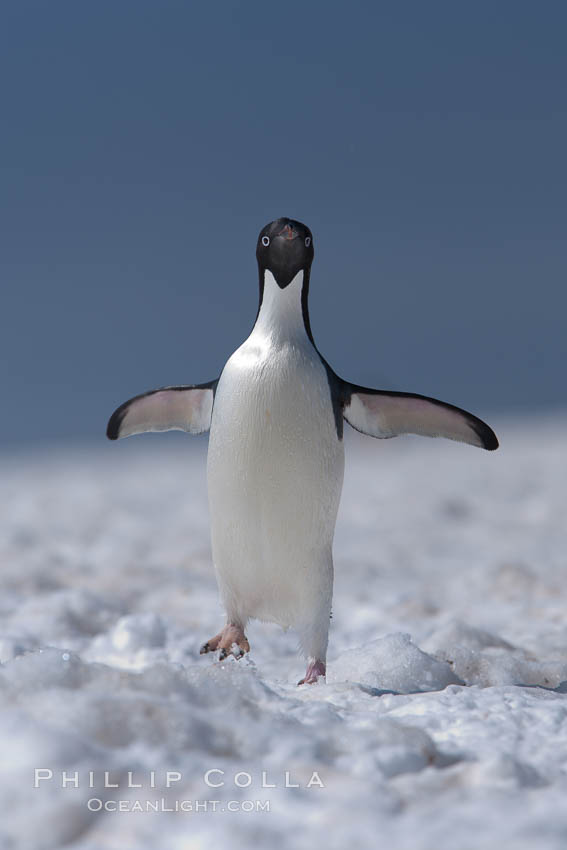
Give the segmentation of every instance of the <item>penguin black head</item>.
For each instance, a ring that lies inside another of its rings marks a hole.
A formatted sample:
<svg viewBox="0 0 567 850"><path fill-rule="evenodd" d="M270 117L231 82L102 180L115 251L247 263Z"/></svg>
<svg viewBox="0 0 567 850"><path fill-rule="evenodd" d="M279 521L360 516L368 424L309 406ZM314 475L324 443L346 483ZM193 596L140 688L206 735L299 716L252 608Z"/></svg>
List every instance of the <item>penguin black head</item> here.
<svg viewBox="0 0 567 850"><path fill-rule="evenodd" d="M289 285L299 271L303 270L308 273L314 256L313 239L311 232L308 227L300 222L284 217L267 224L260 232L258 239L256 253L261 278L266 269L271 271L278 285L282 289Z"/></svg>

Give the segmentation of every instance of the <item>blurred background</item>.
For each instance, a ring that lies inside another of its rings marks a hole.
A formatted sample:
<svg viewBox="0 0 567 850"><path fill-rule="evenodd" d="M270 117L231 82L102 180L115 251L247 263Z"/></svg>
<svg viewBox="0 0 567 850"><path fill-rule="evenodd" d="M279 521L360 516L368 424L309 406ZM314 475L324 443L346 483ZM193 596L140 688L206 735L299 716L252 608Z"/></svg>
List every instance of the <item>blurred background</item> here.
<svg viewBox="0 0 567 850"><path fill-rule="evenodd" d="M427 393L468 408L483 416L557 410L565 406L566 315L566 5L560 2L308 3L223 2L219 4L144 0L88 3L17 1L0 9L0 80L2 105L0 143L1 380L4 401L0 437L3 448L46 442L103 442L107 417L125 398L158 385L210 381L251 329L257 305L256 237L264 223L283 214L307 222L314 234L316 258L312 276L311 317L317 345L338 373L356 383Z"/></svg>

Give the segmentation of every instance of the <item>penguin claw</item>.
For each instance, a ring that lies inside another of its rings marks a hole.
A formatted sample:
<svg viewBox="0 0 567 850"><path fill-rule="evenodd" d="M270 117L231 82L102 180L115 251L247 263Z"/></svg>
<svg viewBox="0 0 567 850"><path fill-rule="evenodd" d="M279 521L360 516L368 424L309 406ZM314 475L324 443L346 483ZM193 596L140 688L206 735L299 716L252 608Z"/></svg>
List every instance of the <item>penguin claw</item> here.
<svg viewBox="0 0 567 850"><path fill-rule="evenodd" d="M223 660L230 655L234 656L236 660L240 660L245 654L244 649L240 646L238 644L234 643L231 648L227 648L223 647L219 653L219 661Z"/></svg>
<svg viewBox="0 0 567 850"><path fill-rule="evenodd" d="M227 624L222 631L204 643L200 649L200 654L205 654L209 652L219 650L218 660L221 661L231 654L239 661L250 648L249 643L241 626L237 626L233 624Z"/></svg>
<svg viewBox="0 0 567 850"><path fill-rule="evenodd" d="M324 680L326 676L326 666L324 662L319 660L309 662L304 678L298 682L298 686L305 684L315 684L321 676Z"/></svg>

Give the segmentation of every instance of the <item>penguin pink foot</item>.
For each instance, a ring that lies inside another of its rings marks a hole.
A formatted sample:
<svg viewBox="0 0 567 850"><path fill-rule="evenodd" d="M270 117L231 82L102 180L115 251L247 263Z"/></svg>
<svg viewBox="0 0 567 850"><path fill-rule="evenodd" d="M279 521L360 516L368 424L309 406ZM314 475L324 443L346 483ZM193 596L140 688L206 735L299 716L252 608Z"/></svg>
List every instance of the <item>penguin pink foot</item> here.
<svg viewBox="0 0 567 850"><path fill-rule="evenodd" d="M220 632L201 646L200 650L200 654L204 654L213 651L219 650L219 661L225 658L230 654L232 654L238 659L251 649L248 641L241 626L233 624L227 624ZM232 649L233 645L236 645L237 649Z"/></svg>
<svg viewBox="0 0 567 850"><path fill-rule="evenodd" d="M312 684L317 682L320 677L326 677L326 666L324 662L320 660L309 661L306 672L305 677L298 682L298 686L304 684Z"/></svg>

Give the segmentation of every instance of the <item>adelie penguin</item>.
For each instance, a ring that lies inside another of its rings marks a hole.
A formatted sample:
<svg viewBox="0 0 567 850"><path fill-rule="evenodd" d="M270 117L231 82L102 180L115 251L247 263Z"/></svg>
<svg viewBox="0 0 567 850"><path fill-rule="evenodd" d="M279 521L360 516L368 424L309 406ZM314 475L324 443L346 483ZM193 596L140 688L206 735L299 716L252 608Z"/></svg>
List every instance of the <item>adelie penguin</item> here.
<svg viewBox="0 0 567 850"><path fill-rule="evenodd" d="M461 441L491 451L499 446L492 428L475 416L452 405L417 394L377 390L355 385L338 377L316 348L310 326L308 296L314 249L312 233L304 224L285 217L267 224L259 234L256 250L259 274L259 307L252 333L227 362L219 378L204 384L162 388L139 395L121 405L110 418L106 435L112 440L148 431L184 430L195 435L210 430L207 471L214 564L227 624L201 647L201 653L218 651L221 659L232 653L239 657L250 649L244 630L251 617L296 629L308 666L301 683L311 683L324 676L333 589L332 543L343 480L344 461L343 420L362 433L382 439L409 433Z"/></svg>

